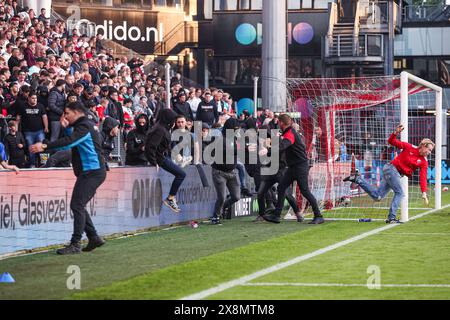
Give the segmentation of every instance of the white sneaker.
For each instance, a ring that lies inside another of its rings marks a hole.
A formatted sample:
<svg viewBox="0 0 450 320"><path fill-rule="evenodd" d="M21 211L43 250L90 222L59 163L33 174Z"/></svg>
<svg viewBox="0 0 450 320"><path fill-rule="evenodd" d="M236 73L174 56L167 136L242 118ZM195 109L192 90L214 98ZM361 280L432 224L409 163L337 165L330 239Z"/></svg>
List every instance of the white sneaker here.
<svg viewBox="0 0 450 320"><path fill-rule="evenodd" d="M180 167L183 168L188 165L191 164L191 163L193 159L193 157L191 156L186 156L188 157L183 157L183 159L181 163L180 162Z"/></svg>

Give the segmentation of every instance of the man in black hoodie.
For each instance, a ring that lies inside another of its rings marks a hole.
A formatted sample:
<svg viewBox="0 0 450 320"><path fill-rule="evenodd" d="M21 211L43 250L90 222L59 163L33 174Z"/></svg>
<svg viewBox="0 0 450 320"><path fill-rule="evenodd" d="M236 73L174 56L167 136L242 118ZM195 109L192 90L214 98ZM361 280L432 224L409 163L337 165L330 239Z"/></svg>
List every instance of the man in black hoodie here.
<svg viewBox="0 0 450 320"><path fill-rule="evenodd" d="M233 134L233 138L227 137L227 130L229 135L236 130L240 129L238 120L231 118L225 122L221 137L216 137L216 139L220 139L219 145L222 144L223 150L222 159L216 154L214 154L214 161L212 164L212 178L217 194L217 198L211 223L215 225L220 223L220 216L224 209L224 215L226 216L230 214L231 206L236 202L240 200L240 184L235 171L237 164L237 143ZM230 193L230 196L225 202L226 196L226 187ZM232 154L232 161L227 161L230 156Z"/></svg>
<svg viewBox="0 0 450 320"><path fill-rule="evenodd" d="M106 117L104 121L102 126L102 130L100 134L102 143L102 154L104 158L107 172L109 171L108 162L110 158L111 153L115 148L114 138L120 133L119 127L120 123L115 119L110 117Z"/></svg>
<svg viewBox="0 0 450 320"><path fill-rule="evenodd" d="M145 114L139 114L135 119L135 124L136 128L128 133L126 143L126 159L125 164L129 166L143 166L149 164L145 155L145 141L146 137L149 127L149 117Z"/></svg>
<svg viewBox="0 0 450 320"><path fill-rule="evenodd" d="M185 178L186 174L183 169L182 169L171 160L171 133L170 131L174 126L177 113L170 109L162 109L159 115L159 118L157 122L148 133L147 135L145 147L145 154L151 166L155 166L157 165L175 176L175 178L172 184L168 197L164 200L164 204L177 213L181 212L176 200L176 195L178 190Z"/></svg>
<svg viewBox="0 0 450 320"><path fill-rule="evenodd" d="M217 105L214 104L211 100L211 94L210 92L206 92L204 96L204 100L203 101L199 103L197 110L196 119L197 121L201 121L208 124L210 127L219 120L219 114L217 109Z"/></svg>

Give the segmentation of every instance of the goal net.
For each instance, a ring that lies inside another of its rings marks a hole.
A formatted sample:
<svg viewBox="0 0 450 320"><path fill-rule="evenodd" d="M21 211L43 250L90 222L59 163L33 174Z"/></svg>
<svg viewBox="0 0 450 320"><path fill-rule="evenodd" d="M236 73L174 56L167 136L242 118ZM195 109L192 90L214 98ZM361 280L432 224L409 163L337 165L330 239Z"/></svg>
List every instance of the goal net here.
<svg viewBox="0 0 450 320"><path fill-rule="evenodd" d="M403 124L405 129L401 136L401 140L418 146L423 138L431 138L436 144L436 148L428 159L429 166L427 174L429 205L424 204L419 183L419 169L415 172L412 179L402 178L402 186L406 195L401 208L397 213L397 217L407 220L409 215L415 215L435 207L440 208L440 166L434 165L441 162L442 128L442 93L441 88L407 73L397 76L361 78L287 79L288 110L294 117L303 136L310 161L310 188L317 199L326 218L347 219L386 219L393 196L392 190L383 200L375 202L355 183L343 182L343 178L358 170L364 180L375 186L379 186L383 177L383 167L402 151L388 144L388 139L398 125ZM300 206L305 214L312 213L309 205L296 188L296 195Z"/></svg>

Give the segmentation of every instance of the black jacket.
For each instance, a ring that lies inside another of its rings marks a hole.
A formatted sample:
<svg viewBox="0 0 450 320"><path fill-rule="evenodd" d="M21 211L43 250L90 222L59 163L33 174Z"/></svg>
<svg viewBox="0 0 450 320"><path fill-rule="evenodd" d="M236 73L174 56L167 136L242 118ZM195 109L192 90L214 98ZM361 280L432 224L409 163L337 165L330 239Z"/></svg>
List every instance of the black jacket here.
<svg viewBox="0 0 450 320"><path fill-rule="evenodd" d="M142 151L142 147L145 146L145 141L149 127L149 117L145 114L141 114L135 118L135 122L136 128L128 133L127 138L126 160L125 165L136 166L145 165L148 163L147 159L145 155L145 151ZM145 118L147 122L145 126L141 127L138 122L140 118Z"/></svg>
<svg viewBox="0 0 450 320"><path fill-rule="evenodd" d="M124 115L122 106L120 102L116 101L114 101L110 99L109 102L107 109L105 111L109 116L119 121L120 123L120 127L122 128L124 124Z"/></svg>
<svg viewBox="0 0 450 320"><path fill-rule="evenodd" d="M76 121L73 125L73 130L72 134L52 142L44 140L48 150L63 150L72 149L72 159L73 169L76 176L96 170L105 170L105 163L102 155L101 140L100 134L96 131L92 122L87 117L83 116Z"/></svg>
<svg viewBox="0 0 450 320"><path fill-rule="evenodd" d="M215 123L218 121L219 117L217 106L211 101L208 103L204 101L200 102L202 103L199 103L196 115L196 119L197 121L201 121L207 123L210 127Z"/></svg>
<svg viewBox="0 0 450 320"><path fill-rule="evenodd" d="M285 152L286 162L288 167L303 165L308 165L308 159L306 151L306 147L301 138L300 134L295 130L291 127L288 127L282 134L280 142L279 151L280 153Z"/></svg>
<svg viewBox="0 0 450 320"><path fill-rule="evenodd" d="M170 156L171 135L170 131L174 124L177 116L177 113L170 109L164 109L160 112L158 121L147 134L145 148L145 154L151 166L161 165L165 158L165 157Z"/></svg>
<svg viewBox="0 0 450 320"><path fill-rule="evenodd" d="M54 87L50 91L48 99L48 110L47 108L49 121L59 121L61 116L63 113L66 99L65 98L65 94L57 89L58 88Z"/></svg>
<svg viewBox="0 0 450 320"><path fill-rule="evenodd" d="M9 157L9 164L13 165L22 166L25 164L25 153L26 143L23 135L19 130L14 137L10 132L5 136L4 143L6 151ZM18 148L18 143L23 145L22 149Z"/></svg>
<svg viewBox="0 0 450 320"><path fill-rule="evenodd" d="M106 162L108 161L111 153L115 148L114 137L110 135L112 129L120 124L119 123L116 119L110 117L106 117L104 121L102 126L102 130L100 134L101 138L102 153Z"/></svg>
<svg viewBox="0 0 450 320"><path fill-rule="evenodd" d="M235 138L232 140L226 139L226 133L227 129L231 129L235 130L240 128L238 120L233 118L229 118L225 123L223 128L221 137L217 137L214 139L220 139L223 146L223 160L218 157L214 160L218 161L211 164L212 168L218 170L226 172L230 172L234 170L237 166L237 143ZM227 161L227 157L231 157L229 156L232 155L232 161ZM215 157L215 154L212 155Z"/></svg>
<svg viewBox="0 0 450 320"><path fill-rule="evenodd" d="M194 120L193 114L191 109L189 103L185 102L184 103L178 102L174 105L173 109L178 115L182 115L183 116L188 120Z"/></svg>

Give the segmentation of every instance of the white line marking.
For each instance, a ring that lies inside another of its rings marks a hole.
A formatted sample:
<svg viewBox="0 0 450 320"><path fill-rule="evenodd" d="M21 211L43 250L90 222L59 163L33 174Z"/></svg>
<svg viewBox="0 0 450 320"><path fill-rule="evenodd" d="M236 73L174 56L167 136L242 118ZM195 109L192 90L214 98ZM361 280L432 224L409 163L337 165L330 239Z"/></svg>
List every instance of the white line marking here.
<svg viewBox="0 0 450 320"><path fill-rule="evenodd" d="M328 283L273 283L267 282L269 283L245 283L241 286L289 286L310 287L367 287L367 284L350 284ZM450 288L450 284L380 284L380 287L393 288Z"/></svg>
<svg viewBox="0 0 450 320"><path fill-rule="evenodd" d="M401 225L402 224L390 224L383 227L375 229L343 241L334 244L305 255L299 256L288 261L271 266L246 276L223 283L216 286L199 292L182 298L179 300L199 300L226 290L246 283L258 278L296 264L310 259L336 249L379 233ZM410 219L414 220L450 207L450 204L440 209L435 209Z"/></svg>
<svg viewBox="0 0 450 320"><path fill-rule="evenodd" d="M426 235L431 236L435 235L440 236L450 236L450 233L411 233L395 232L392 232L383 234L384 236L387 235L397 236L398 235L414 235L421 236Z"/></svg>

